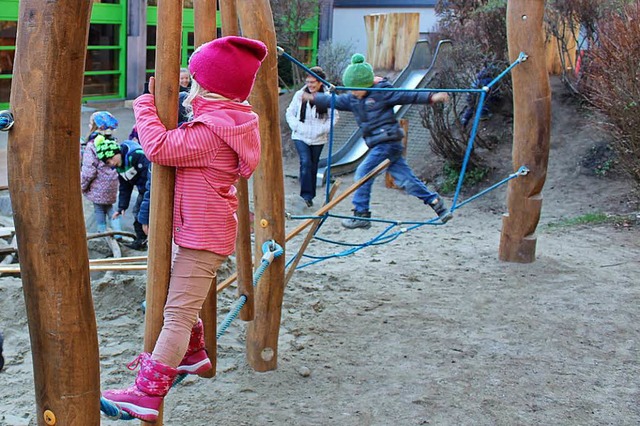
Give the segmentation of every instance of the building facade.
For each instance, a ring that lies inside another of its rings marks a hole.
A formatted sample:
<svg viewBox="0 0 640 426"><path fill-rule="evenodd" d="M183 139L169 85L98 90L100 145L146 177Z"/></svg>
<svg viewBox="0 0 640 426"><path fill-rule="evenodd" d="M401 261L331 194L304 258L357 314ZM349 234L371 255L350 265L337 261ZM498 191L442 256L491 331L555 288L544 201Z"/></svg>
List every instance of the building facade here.
<svg viewBox="0 0 640 426"><path fill-rule="evenodd" d="M157 0L93 0L88 41L84 79L83 101L132 99L141 93L148 77L154 73L155 65L157 23ZM8 108L9 104L19 11L19 0L0 0L0 108ZM181 66L185 67L194 48L194 21L193 0L184 0L181 61ZM307 46L309 63L315 61L317 44L317 19L309 22L303 30L308 34L302 38L305 43L301 46ZM215 26L220 27L219 15Z"/></svg>
<svg viewBox="0 0 640 426"><path fill-rule="evenodd" d="M434 31L437 23L437 17L435 11L436 0L322 0L321 12L330 16L321 17L320 40L329 39L334 43L351 46L355 52L367 53L367 39L364 19L365 15L384 13L418 13L420 17L420 34L425 35Z"/></svg>

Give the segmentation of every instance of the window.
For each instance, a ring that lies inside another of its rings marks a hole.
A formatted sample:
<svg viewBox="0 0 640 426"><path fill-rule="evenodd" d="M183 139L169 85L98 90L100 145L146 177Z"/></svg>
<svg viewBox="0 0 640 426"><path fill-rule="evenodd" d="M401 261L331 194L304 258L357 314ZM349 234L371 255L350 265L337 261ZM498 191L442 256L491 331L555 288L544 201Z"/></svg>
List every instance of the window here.
<svg viewBox="0 0 640 426"><path fill-rule="evenodd" d="M8 103L10 96L12 71L15 55L15 46L17 30L17 22L13 21L0 21L0 103Z"/></svg>

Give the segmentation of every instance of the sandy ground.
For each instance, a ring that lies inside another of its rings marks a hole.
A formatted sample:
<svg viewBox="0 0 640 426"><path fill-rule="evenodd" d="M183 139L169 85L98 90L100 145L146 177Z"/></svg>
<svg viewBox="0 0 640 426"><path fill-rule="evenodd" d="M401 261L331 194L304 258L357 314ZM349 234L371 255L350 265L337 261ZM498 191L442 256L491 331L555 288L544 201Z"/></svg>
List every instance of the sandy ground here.
<svg viewBox="0 0 640 426"><path fill-rule="evenodd" d="M629 203L630 184L619 177L599 178L581 166L581 160L603 137L562 98L554 95L552 146L537 245L537 260L531 264L507 264L497 259L506 187L496 190L457 211L454 220L445 226L424 226L387 244L372 246L350 256L333 259L296 271L284 294L277 371L256 374L246 362L244 347L245 325L237 319L220 341L217 375L213 380L189 378L170 392L165 401L165 424L170 425L605 425L635 425L640 423L639 356L640 244L636 205ZM102 387L128 387L134 375L124 367L142 349L143 315L139 305L144 298L145 275L113 273L95 277L92 283L99 333ZM0 328L5 332L5 368L0 374L0 425L35 425L35 402L29 341L20 278L4 277L0 279ZM382 179L375 181L372 209L375 216L399 220L423 220L433 215L419 201L384 186ZM386 226L378 223L369 230L345 230L332 218L321 228L321 237L361 243L377 235ZM555 223L597 211L630 217L626 223L551 227ZM511 161L508 141L496 153L502 160L488 185L508 175ZM287 210L300 212L296 179L287 177ZM318 255L336 254L345 248L314 240L306 252ZM224 291L219 298L220 319L235 298L233 291ZM296 160L286 160L286 175L296 175ZM347 200L334 211L346 215L351 207ZM300 243L301 237L286 248L290 257ZM102 425L120 424L102 417ZM293 220L286 222L289 230L299 223ZM348 174L342 188L352 182Z"/></svg>

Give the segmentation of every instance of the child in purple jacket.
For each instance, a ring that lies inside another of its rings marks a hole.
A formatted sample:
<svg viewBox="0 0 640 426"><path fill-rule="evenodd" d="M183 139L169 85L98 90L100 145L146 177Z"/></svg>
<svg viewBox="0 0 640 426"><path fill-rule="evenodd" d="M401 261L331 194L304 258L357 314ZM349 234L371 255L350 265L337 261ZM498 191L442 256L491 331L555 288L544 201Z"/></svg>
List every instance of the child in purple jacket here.
<svg viewBox="0 0 640 426"><path fill-rule="evenodd" d="M113 205L116 201L118 192L118 175L116 171L103 162L99 160L96 154L95 144L97 140L114 139L113 132L118 128L118 120L110 113L106 111L99 111L92 114L89 125L90 132L83 152L81 174L81 189L84 196L94 204L94 215L98 232L105 232L107 228L107 218L111 219L111 228L116 231L121 231L120 218L112 219L114 211Z"/></svg>

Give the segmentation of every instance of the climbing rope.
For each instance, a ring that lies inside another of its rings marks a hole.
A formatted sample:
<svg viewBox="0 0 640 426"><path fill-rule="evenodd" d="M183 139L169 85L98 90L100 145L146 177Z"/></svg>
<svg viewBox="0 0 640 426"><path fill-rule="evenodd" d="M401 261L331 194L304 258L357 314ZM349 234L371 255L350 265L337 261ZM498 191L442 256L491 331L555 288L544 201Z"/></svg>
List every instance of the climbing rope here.
<svg viewBox="0 0 640 426"><path fill-rule="evenodd" d="M260 265L255 271L253 281L253 286L256 287L262 276L274 259L283 255L284 250L279 244L272 240L263 243L262 248L263 254ZM216 339L220 339L225 333L233 321L236 319L247 300L247 296L243 294L236 300L220 325L216 334ZM121 409L116 405L102 397L100 399L100 410L108 417L114 420L135 420L137 419ZM185 379L188 374L181 374L177 376L172 385L174 387Z"/></svg>
<svg viewBox="0 0 640 426"><path fill-rule="evenodd" d="M369 88L368 91L421 92L476 93L480 96L477 104L472 127L467 144L450 211L453 212L461 207L516 178L527 174L529 170L526 166L522 166L513 174L462 202L458 202L466 171L478 131L481 113L488 94L494 86L516 66L527 60L528 56L522 51L516 60L501 72L485 86L478 88L469 88L465 89L453 88L442 89L438 88L423 88L413 89L391 88ZM340 252L324 256L314 256L306 254L297 254L313 260L306 263L297 265L296 269L300 269L327 259L348 256L364 248L388 243L395 240L401 235L425 225L444 225L437 217L421 222L405 222L376 218L369 218L359 217L358 220L388 224L384 230L376 236L363 243L348 243L322 238L317 235L321 227L319 225L314 232L314 238L319 241L341 246L349 246L350 248ZM336 91L358 89L348 87L336 86L316 75L305 65L279 47L277 52L283 56L328 86L332 97L331 102L332 115L330 125L329 144L327 160L326 193L325 201L329 202L329 187L333 146L333 127L334 123L333 110L335 103ZM292 219L321 219L321 225L330 217L339 218L351 218L351 216L341 216L327 212L320 216L304 216L288 215ZM287 262L287 267L297 258L294 257Z"/></svg>

